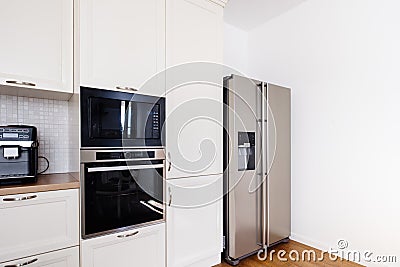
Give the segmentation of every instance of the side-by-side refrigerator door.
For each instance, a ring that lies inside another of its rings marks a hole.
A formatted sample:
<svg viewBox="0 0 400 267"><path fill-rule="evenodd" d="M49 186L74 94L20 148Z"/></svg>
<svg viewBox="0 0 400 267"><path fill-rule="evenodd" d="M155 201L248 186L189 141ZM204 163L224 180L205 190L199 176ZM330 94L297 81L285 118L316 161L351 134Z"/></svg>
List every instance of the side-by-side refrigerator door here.
<svg viewBox="0 0 400 267"><path fill-rule="evenodd" d="M225 118L225 126L228 133L226 142L228 155L226 164L227 168L225 178L226 190L230 191L226 198L226 216L227 218L225 227L227 230L226 257L233 260L237 259L254 252L260 249L262 240L261 229L261 205L260 182L262 177L261 164L261 95L262 88L261 82L234 75L231 78L225 81L225 99L227 103Z"/></svg>
<svg viewBox="0 0 400 267"><path fill-rule="evenodd" d="M267 94L268 103L267 112L267 133L264 137L267 141L266 148L267 152L267 232L266 240L269 246L289 237L291 232L291 94L290 89L271 84L265 84L265 90Z"/></svg>

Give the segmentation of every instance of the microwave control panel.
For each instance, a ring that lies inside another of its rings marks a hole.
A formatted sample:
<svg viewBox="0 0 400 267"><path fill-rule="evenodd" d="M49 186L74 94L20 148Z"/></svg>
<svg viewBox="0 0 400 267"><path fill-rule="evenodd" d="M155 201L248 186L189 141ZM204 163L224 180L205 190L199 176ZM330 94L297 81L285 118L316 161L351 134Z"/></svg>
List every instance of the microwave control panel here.
<svg viewBox="0 0 400 267"><path fill-rule="evenodd" d="M160 120L160 106L156 104L152 110L152 115L151 113L152 119L152 137L156 139L159 138L160 138L160 124L159 126Z"/></svg>

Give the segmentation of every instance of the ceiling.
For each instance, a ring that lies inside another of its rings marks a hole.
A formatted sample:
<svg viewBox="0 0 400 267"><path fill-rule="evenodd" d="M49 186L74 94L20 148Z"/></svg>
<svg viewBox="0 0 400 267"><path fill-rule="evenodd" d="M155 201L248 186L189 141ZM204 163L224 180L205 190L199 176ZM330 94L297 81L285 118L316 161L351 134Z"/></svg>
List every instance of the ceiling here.
<svg viewBox="0 0 400 267"><path fill-rule="evenodd" d="M263 24L269 20L285 12L307 0L229 0L225 8L224 13L224 18L225 22L243 30L248 31L252 30L258 26Z"/></svg>

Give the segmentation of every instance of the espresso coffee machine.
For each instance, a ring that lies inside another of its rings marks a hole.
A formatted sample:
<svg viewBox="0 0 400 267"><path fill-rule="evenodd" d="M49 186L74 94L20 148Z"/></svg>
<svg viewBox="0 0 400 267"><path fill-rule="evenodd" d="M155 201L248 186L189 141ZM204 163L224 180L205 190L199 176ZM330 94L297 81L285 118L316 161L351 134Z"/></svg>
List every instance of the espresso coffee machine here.
<svg viewBox="0 0 400 267"><path fill-rule="evenodd" d="M38 160L38 149L39 143L37 139L37 128L33 126L19 125L16 126L12 125L7 126L0 126L0 184L34 182L37 180Z"/></svg>

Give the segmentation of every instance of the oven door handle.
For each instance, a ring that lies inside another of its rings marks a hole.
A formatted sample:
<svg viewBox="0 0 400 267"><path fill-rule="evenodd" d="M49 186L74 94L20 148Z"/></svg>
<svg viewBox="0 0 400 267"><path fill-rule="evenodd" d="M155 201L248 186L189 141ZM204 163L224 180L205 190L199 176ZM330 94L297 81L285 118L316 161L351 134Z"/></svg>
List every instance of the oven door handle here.
<svg viewBox="0 0 400 267"><path fill-rule="evenodd" d="M143 165L125 166L106 167L98 167L88 168L88 172L90 173L97 172L119 171L130 170L150 169L164 168L164 164L157 164L153 165Z"/></svg>
<svg viewBox="0 0 400 267"><path fill-rule="evenodd" d="M144 201L140 201L140 203L148 208L153 211L157 213L162 215L164 214L163 211L158 210L157 208L153 206L149 203L147 203Z"/></svg>

